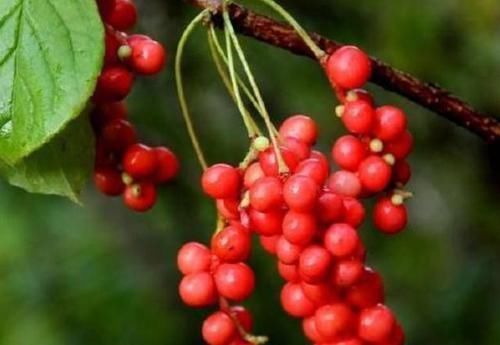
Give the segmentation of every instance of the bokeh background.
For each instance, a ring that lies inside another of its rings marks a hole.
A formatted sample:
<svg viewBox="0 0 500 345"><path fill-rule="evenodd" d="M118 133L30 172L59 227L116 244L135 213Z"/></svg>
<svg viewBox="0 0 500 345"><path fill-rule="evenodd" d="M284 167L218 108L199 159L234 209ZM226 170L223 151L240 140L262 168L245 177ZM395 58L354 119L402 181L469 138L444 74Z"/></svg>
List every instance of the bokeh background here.
<svg viewBox="0 0 500 345"><path fill-rule="evenodd" d="M101 197L90 185L85 191L83 208L56 197L32 195L0 183L0 345L18 345L201 344L200 323L208 311L192 310L182 306L177 295L177 286L180 276L175 267L176 252L182 243L191 240L208 241L214 225L214 207L202 194L198 184L200 172L182 122L174 87L173 67L171 62L160 78L139 80L129 102L133 119L146 143L170 145L182 159L182 173L175 183L162 189L157 208L145 215L137 215L126 210L120 201ZM368 222L361 231L369 249L369 262L383 274L388 292L387 301L398 313L408 334L408 344L491 345L500 344L500 157L498 148L489 147L474 136L427 111L377 87L369 86L381 103L391 102L406 108L416 139L416 148L411 160L415 174L409 188L416 193L410 203L411 221L406 232L395 238L387 238L376 233ZM500 115L500 1L429 0L411 1L281 0L283 4L308 28L344 42L354 43L395 66L447 87L487 113ZM321 125L320 149L327 151L342 129L333 115L334 100L320 69L310 61L244 38L244 45L276 122L293 113L300 112L312 115ZM200 29L189 44L184 65L187 92L202 142L210 162L226 161L236 163L244 154L247 142L236 108L226 94L211 62L204 32ZM306 344L297 322L284 315L279 306L279 279L272 259L256 248L251 261L258 274L258 289L248 305L255 314L257 333L269 334L272 344ZM173 57L179 33L197 11L179 0L138 0L142 16L137 30L146 32L166 43ZM250 5L265 12L263 8L251 0Z"/></svg>

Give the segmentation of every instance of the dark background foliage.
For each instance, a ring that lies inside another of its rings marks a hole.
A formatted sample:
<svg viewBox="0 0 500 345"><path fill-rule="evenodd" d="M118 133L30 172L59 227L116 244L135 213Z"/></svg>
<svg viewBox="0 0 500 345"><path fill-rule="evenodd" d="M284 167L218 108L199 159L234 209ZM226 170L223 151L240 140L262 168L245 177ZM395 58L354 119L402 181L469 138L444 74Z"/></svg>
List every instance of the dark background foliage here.
<svg viewBox="0 0 500 345"><path fill-rule="evenodd" d="M132 214L119 201L101 197L90 185L84 195L84 208L54 197L30 195L3 183L0 188L0 345L200 344L200 323L208 311L191 310L182 306L177 295L178 274L175 267L176 252L182 243L191 240L208 241L215 222L213 204L202 195L198 184L200 172L184 128L175 95L172 62L159 79L140 79L129 102L133 119L146 143L169 145L180 155L183 166L181 176L174 184L162 189L157 208L145 215ZM409 344L472 345L500 344L500 248L499 153L469 133L408 102L377 87L370 86L380 103L392 102L407 109L416 140L416 149L411 159L415 174L410 187L416 194L410 203L411 221L406 233L394 238L387 238L375 233L368 221L362 230L369 252L368 262L383 273L388 293L387 302L397 311L407 331ZM500 2L493 0L474 1L442 0L401 1L283 0L283 4L308 28L345 42L355 43L397 67L445 86L485 111L494 114L500 114L500 44ZM334 100L320 69L310 61L244 38L244 45L276 122L296 112L311 114L320 124L322 129L320 147L326 151L343 129L333 115ZM209 162L225 161L236 163L243 157L247 143L237 110L225 93L210 60L204 32L200 29L189 44L184 65L187 92ZM257 332L271 335L271 344L305 344L297 323L284 315L279 306L279 279L272 259L256 249L251 261L258 274L258 289L248 304L255 314ZM177 38L196 10L178 0L144 0L139 2L142 17L138 30L147 32L166 43L173 58Z"/></svg>

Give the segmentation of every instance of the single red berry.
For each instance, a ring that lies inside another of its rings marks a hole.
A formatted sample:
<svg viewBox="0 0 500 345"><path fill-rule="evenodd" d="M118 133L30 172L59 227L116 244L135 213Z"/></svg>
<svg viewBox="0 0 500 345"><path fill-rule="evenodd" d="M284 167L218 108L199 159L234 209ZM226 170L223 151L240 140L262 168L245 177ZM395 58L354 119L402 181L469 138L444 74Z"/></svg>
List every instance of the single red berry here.
<svg viewBox="0 0 500 345"><path fill-rule="evenodd" d="M113 9L103 18L105 22L112 26L116 29L121 31L125 31L131 29L135 24L137 20L137 9L134 3L130 0L116 0Z"/></svg>
<svg viewBox="0 0 500 345"><path fill-rule="evenodd" d="M303 250L300 256L299 261L299 273L301 277L304 282L312 284L319 283L325 280L327 277L331 266L332 260L331 254L323 247L318 245L311 245Z"/></svg>
<svg viewBox="0 0 500 345"><path fill-rule="evenodd" d="M105 66L109 66L117 64L120 62L117 54L119 47L123 45L126 42L124 37L118 32L109 26L106 26L105 37L105 53L104 62Z"/></svg>
<svg viewBox="0 0 500 345"><path fill-rule="evenodd" d="M243 263L238 263L236 264L222 264L216 268L214 276L218 292L219 292L221 296L225 297L233 301L242 301L249 297L253 291L255 286L255 280L254 273L250 267Z"/></svg>
<svg viewBox="0 0 500 345"><path fill-rule="evenodd" d="M118 66L113 66L111 67L106 67L102 72L98 79L95 91L94 92L93 99L94 103L98 104L123 100L131 91L133 82L133 74L125 68Z"/></svg>
<svg viewBox="0 0 500 345"><path fill-rule="evenodd" d="M153 75L159 73L164 67L166 59L166 52L163 46L158 42L150 39L148 40L136 40L128 42L132 50L131 56L128 60L129 63L134 72L144 75Z"/></svg>
<svg viewBox="0 0 500 345"><path fill-rule="evenodd" d="M333 193L327 192L323 192L320 196L318 200L317 208L316 209L318 218L322 223L326 224L330 224L337 221L341 220L344 214L345 210L343 198Z"/></svg>
<svg viewBox="0 0 500 345"><path fill-rule="evenodd" d="M385 197L380 199L379 199L375 205L373 212L373 220L376 228L382 232L388 234L396 234L402 231L406 227L407 221L407 210L405 204L399 205L394 205L390 198Z"/></svg>
<svg viewBox="0 0 500 345"><path fill-rule="evenodd" d="M358 333L359 337L368 342L380 343L388 339L395 325L395 319L391 310L385 306L380 304L374 307L362 310L359 318Z"/></svg>
<svg viewBox="0 0 500 345"><path fill-rule="evenodd" d="M372 106L374 106L374 100L372 95L367 91L363 89L355 89L348 92L346 97L349 102L357 100L361 100L366 102L370 104Z"/></svg>
<svg viewBox="0 0 500 345"><path fill-rule="evenodd" d="M100 16L103 18L104 18L109 15L109 14L113 9L115 5L115 1L117 0L97 0L97 4Z"/></svg>
<svg viewBox="0 0 500 345"><path fill-rule="evenodd" d="M407 118L405 114L401 109L391 106L383 106L376 109L376 118L374 130L376 137L384 141L389 141L394 140L404 133L406 129L407 125Z"/></svg>
<svg viewBox="0 0 500 345"><path fill-rule="evenodd" d="M363 275L364 271L364 267L363 263L359 260L355 259L345 259L337 262L334 269L332 273L332 279L333 283L337 286L342 287L350 286L357 282Z"/></svg>
<svg viewBox="0 0 500 345"><path fill-rule="evenodd" d="M126 206L135 211L140 212L145 212L152 208L156 202L157 193L156 188L154 184L150 182L143 182L127 186L123 195L123 199Z"/></svg>
<svg viewBox="0 0 500 345"><path fill-rule="evenodd" d="M279 132L281 137L284 138L291 137L301 141L309 145L312 145L316 142L318 134L318 129L316 124L314 120L308 116L302 115L295 115L288 118L284 121L280 127Z"/></svg>
<svg viewBox="0 0 500 345"><path fill-rule="evenodd" d="M286 203L292 210L303 212L308 211L314 208L316 204L318 195L318 186L315 181L315 180L310 177L299 175L292 175L285 183L283 187L283 196Z"/></svg>
<svg viewBox="0 0 500 345"><path fill-rule="evenodd" d="M189 242L182 246L178 253L177 258L177 266L180 271L185 275L196 273L200 272L209 271L211 265L212 259L212 255L209 249L204 245L200 243L194 242Z"/></svg>
<svg viewBox="0 0 500 345"><path fill-rule="evenodd" d="M217 199L216 201L216 205L217 209L221 216L227 220L235 220L235 221L240 219L239 204L239 200L234 198L229 198L231 199Z"/></svg>
<svg viewBox="0 0 500 345"><path fill-rule="evenodd" d="M371 73L371 62L368 56L360 49L354 46L344 46L334 52L328 59L326 69L327 74L331 81L340 87L346 89L352 89L361 87L369 80Z"/></svg>
<svg viewBox="0 0 500 345"><path fill-rule="evenodd" d="M328 282L319 283L315 284L305 283L307 282L301 281L301 286L304 292L305 296L317 306L322 306L329 303L332 303L339 300L339 296L337 290Z"/></svg>
<svg viewBox="0 0 500 345"><path fill-rule="evenodd" d="M298 139L291 137L287 137L282 139L282 144L295 154L295 155L299 161L306 159L310 156L311 151L311 147L306 143Z"/></svg>
<svg viewBox="0 0 500 345"><path fill-rule="evenodd" d="M217 164L208 168L202 175L202 188L206 194L215 199L222 199L234 197L238 195L241 183L241 177L239 171L235 168L227 164Z"/></svg>
<svg viewBox="0 0 500 345"><path fill-rule="evenodd" d="M329 170L330 167L328 159L326 156L326 155L321 152L316 150L312 150L309 158L312 159L318 160L321 163L323 167L323 169Z"/></svg>
<svg viewBox="0 0 500 345"><path fill-rule="evenodd" d="M269 176L260 179L254 183L249 190L250 204L254 209L261 212L265 212L282 207L284 202L283 197L283 186L281 180L278 178L273 176Z"/></svg>
<svg viewBox="0 0 500 345"><path fill-rule="evenodd" d="M404 131L403 133L391 141L386 143L385 148L385 152L393 154L396 159L399 160L405 159L411 152L413 148L413 138L412 134L408 131Z"/></svg>
<svg viewBox="0 0 500 345"><path fill-rule="evenodd" d="M264 172L258 162L255 162L250 165L245 171L244 176L244 186L248 189L252 188L251 187L256 181L265 176Z"/></svg>
<svg viewBox="0 0 500 345"><path fill-rule="evenodd" d="M108 123L113 120L118 119L126 119L128 115L126 105L122 102L112 102L98 105L91 113L91 119L93 127L96 132L100 132L103 127Z"/></svg>
<svg viewBox="0 0 500 345"><path fill-rule="evenodd" d="M268 212L260 212L251 208L249 211L250 223L251 229L258 234L262 236L269 236L278 235L282 233L282 223L284 216L284 212L281 210L275 210Z"/></svg>
<svg viewBox="0 0 500 345"><path fill-rule="evenodd" d="M297 263L304 247L290 243L284 236L281 236L276 244L276 254L279 260L280 261L285 264L293 264Z"/></svg>
<svg viewBox="0 0 500 345"><path fill-rule="evenodd" d="M179 161L177 157L170 149L166 147L161 146L159 147L155 147L153 150L156 156L157 164L156 171L154 177L155 182L160 183L165 183L170 181L176 177L180 169L180 165Z"/></svg>
<svg viewBox="0 0 500 345"><path fill-rule="evenodd" d="M366 212L364 207L362 203L358 200L354 198L350 197L343 197L343 203L345 211L344 213L343 222L348 224L357 229L364 221Z"/></svg>
<svg viewBox="0 0 500 345"><path fill-rule="evenodd" d="M318 332L325 337L338 337L347 334L354 328L355 316L353 312L348 305L341 303L335 303L337 304L326 305L317 309L315 313L315 321Z"/></svg>
<svg viewBox="0 0 500 345"><path fill-rule="evenodd" d="M359 179L364 189L369 192L377 193L383 191L389 184L391 180L392 174L392 169L390 165L386 163L384 159L376 155L372 155L363 160L359 167Z"/></svg>
<svg viewBox="0 0 500 345"><path fill-rule="evenodd" d="M285 281L292 282L297 282L300 280L300 276L298 272L297 265L293 264L287 265L289 264L285 264L280 261L278 261L278 270L279 274Z"/></svg>
<svg viewBox="0 0 500 345"><path fill-rule="evenodd" d="M158 165L158 161L157 156L154 150L150 147L146 145L142 144L134 144L127 148L125 152L122 160L122 164L124 171L132 177L136 179L140 179L148 177L153 175L156 170Z"/></svg>
<svg viewBox="0 0 500 345"><path fill-rule="evenodd" d="M210 345L226 345L234 339L237 335L237 329L235 324L231 317L225 313L221 311L217 311L209 316L203 323L202 330L202 335L205 342Z"/></svg>
<svg viewBox="0 0 500 345"><path fill-rule="evenodd" d="M274 149L275 148L271 147L264 151L259 154L259 162L262 169L267 176L279 176L279 168L277 159L275 153ZM299 160L297 156L288 148L284 146L280 146L280 150L285 164L290 171L294 171L298 164Z"/></svg>
<svg viewBox="0 0 500 345"><path fill-rule="evenodd" d="M327 185L330 191L342 196L357 197L361 193L362 187L360 180L356 174L352 172L344 170L339 170L332 174L327 181Z"/></svg>
<svg viewBox="0 0 500 345"><path fill-rule="evenodd" d="M404 345L405 341L405 334L401 326L396 322L391 335L390 336L387 342L388 343L383 345Z"/></svg>
<svg viewBox="0 0 500 345"><path fill-rule="evenodd" d="M94 181L97 188L104 194L110 196L118 196L124 192L125 186L122 180L121 173L115 169L111 168L102 167L98 168L94 171Z"/></svg>
<svg viewBox="0 0 500 345"><path fill-rule="evenodd" d="M305 335L310 341L316 344L326 344L326 343L329 339L321 335L317 330L314 316L304 318L302 322L302 328Z"/></svg>
<svg viewBox="0 0 500 345"><path fill-rule="evenodd" d="M345 105L343 113L341 118L347 130L352 133L359 134L367 134L371 132L375 123L375 111L370 103L363 100L355 100L357 101L347 102Z"/></svg>
<svg viewBox="0 0 500 345"><path fill-rule="evenodd" d="M290 315L295 317L302 318L307 317L313 315L315 310L315 306L313 302L308 299L305 295L301 285L297 283L293 283L289 282L282 288L281 293L281 303L285 311Z"/></svg>
<svg viewBox="0 0 500 345"><path fill-rule="evenodd" d="M230 313L236 318L245 331L249 332L252 330L253 326L253 318L251 314L245 307L236 305L237 306L232 306L230 309Z"/></svg>
<svg viewBox="0 0 500 345"><path fill-rule="evenodd" d="M290 243L302 246L306 245L313 239L316 234L317 229L316 218L313 213L306 213L298 212L291 210L286 213L286 214L283 220L283 235Z"/></svg>
<svg viewBox="0 0 500 345"><path fill-rule="evenodd" d="M276 249L277 243L280 237L279 235L275 235L273 236L259 236L259 240L262 247L266 252L272 255L276 255Z"/></svg>
<svg viewBox="0 0 500 345"><path fill-rule="evenodd" d="M330 253L336 257L345 257L353 254L357 247L360 241L359 235L355 229L351 226L347 224L343 223L338 223L329 227L325 233L324 238L324 244Z"/></svg>
<svg viewBox="0 0 500 345"><path fill-rule="evenodd" d="M309 158L302 161L297 167L294 173L296 175L306 176L314 179L318 186L323 185L328 177L329 173L329 166L324 164L318 159L313 158Z"/></svg>
<svg viewBox="0 0 500 345"><path fill-rule="evenodd" d="M214 280L211 274L207 272L199 272L187 275L181 280L179 287L179 293L183 302L190 307L207 307L216 303L217 299L217 292Z"/></svg>
<svg viewBox="0 0 500 345"><path fill-rule="evenodd" d="M342 169L353 171L357 171L360 164L367 155L368 153L366 146L357 138L351 135L346 135L339 138L335 143L332 149L332 157L336 164Z"/></svg>
<svg viewBox="0 0 500 345"><path fill-rule="evenodd" d="M110 168L115 169L119 164L118 156L115 152L111 151L101 138L97 138L95 148L95 159L94 166L97 170L97 168Z"/></svg>
<svg viewBox="0 0 500 345"><path fill-rule="evenodd" d="M212 240L212 252L220 258L223 262L234 263L247 260L250 254L251 246L251 240L249 232L242 226L231 225L225 228L214 236Z"/></svg>
<svg viewBox="0 0 500 345"><path fill-rule="evenodd" d="M366 267L363 275L359 281L347 289L345 293L345 300L353 307L361 309L371 307L384 302L384 288L381 276L376 272Z"/></svg>
<svg viewBox="0 0 500 345"><path fill-rule="evenodd" d="M101 133L101 139L103 144L110 150L116 152L120 152L124 150L137 142L137 137L135 129L130 122L122 119L116 119L109 122L103 129Z"/></svg>
<svg viewBox="0 0 500 345"><path fill-rule="evenodd" d="M398 161L397 161L393 168L393 174L392 179L394 182L402 185L406 185L409 181L411 177L411 168L409 164L406 160L400 160Z"/></svg>

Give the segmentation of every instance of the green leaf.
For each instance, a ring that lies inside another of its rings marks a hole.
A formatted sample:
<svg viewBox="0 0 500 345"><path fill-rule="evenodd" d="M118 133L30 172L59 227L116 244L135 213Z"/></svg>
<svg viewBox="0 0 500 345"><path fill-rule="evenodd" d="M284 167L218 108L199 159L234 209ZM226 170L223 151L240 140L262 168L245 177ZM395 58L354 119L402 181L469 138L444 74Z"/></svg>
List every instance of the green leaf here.
<svg viewBox="0 0 500 345"><path fill-rule="evenodd" d="M22 160L13 167L0 163L0 174L11 184L33 193L51 194L68 197L75 202L79 202L79 196L82 189L89 177L94 161L94 141L88 116L84 114L72 122L52 140L41 148Z"/></svg>
<svg viewBox="0 0 500 345"><path fill-rule="evenodd" d="M104 48L104 36L103 27L96 6L96 0L0 0L0 159L11 166L41 147L62 130L68 123L82 112L93 91L101 67Z"/></svg>

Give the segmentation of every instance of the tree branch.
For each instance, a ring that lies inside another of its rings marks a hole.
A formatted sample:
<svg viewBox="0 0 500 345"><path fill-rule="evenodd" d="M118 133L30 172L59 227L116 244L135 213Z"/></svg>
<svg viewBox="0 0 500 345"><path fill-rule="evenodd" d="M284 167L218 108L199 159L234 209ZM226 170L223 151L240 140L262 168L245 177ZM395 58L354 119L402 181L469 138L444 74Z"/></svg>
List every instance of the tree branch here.
<svg viewBox="0 0 500 345"><path fill-rule="evenodd" d="M448 91L432 84L426 83L407 73L400 71L377 59L372 57L373 69L371 81L387 90L401 95L466 129L474 133L490 143L500 142L500 121L495 118L481 113L464 101L453 95ZM314 55L290 26L278 22L268 17L261 15L236 4L231 4L228 9L236 32L269 44L289 51L295 54L305 56L314 59ZM222 0L187 0L192 4L198 7L211 9L213 13L212 19L217 26L222 27L221 9L222 5ZM317 34L313 33L311 35L315 42L327 53L331 53L343 45Z"/></svg>

